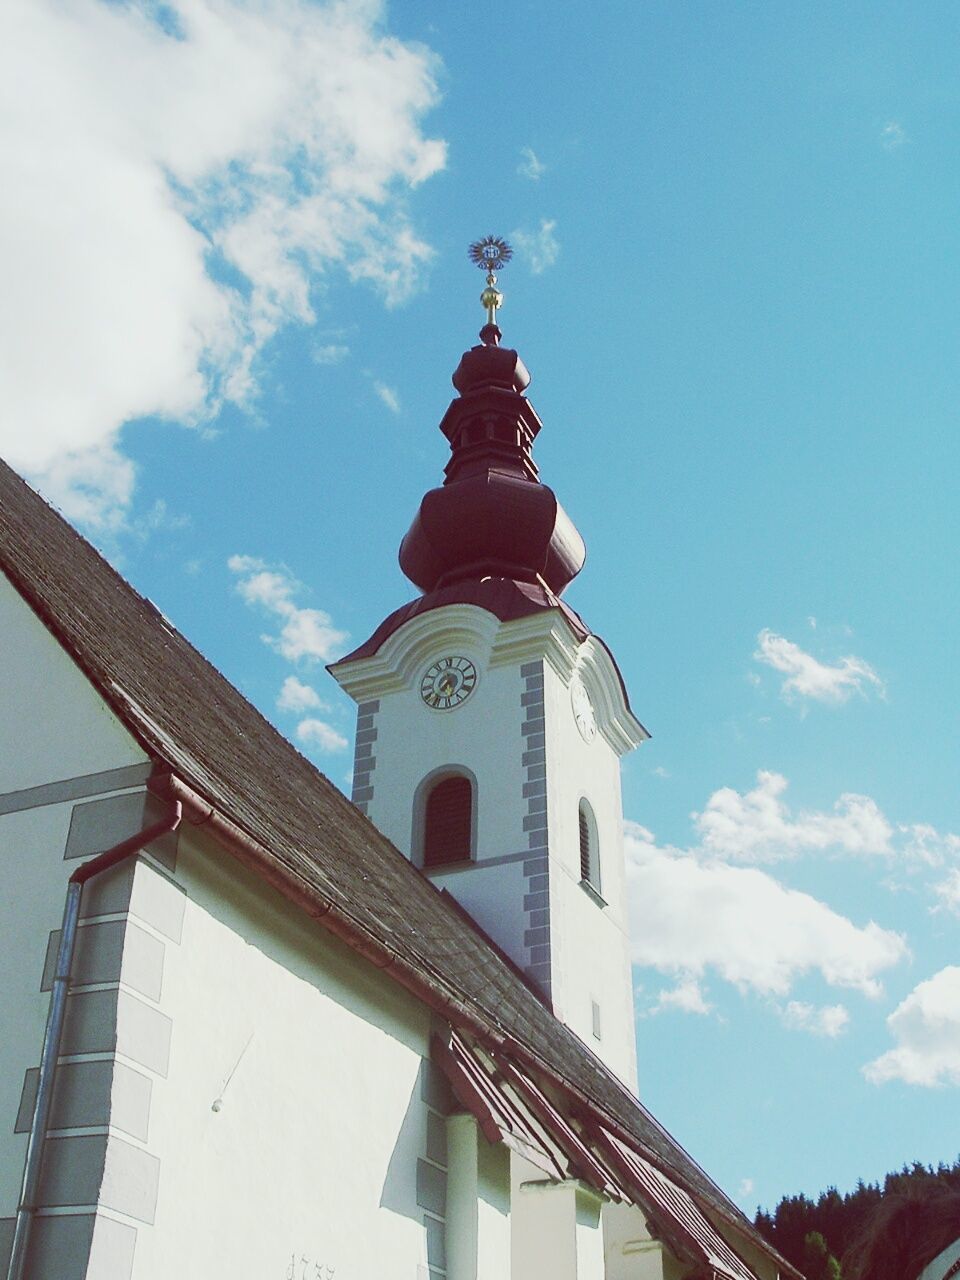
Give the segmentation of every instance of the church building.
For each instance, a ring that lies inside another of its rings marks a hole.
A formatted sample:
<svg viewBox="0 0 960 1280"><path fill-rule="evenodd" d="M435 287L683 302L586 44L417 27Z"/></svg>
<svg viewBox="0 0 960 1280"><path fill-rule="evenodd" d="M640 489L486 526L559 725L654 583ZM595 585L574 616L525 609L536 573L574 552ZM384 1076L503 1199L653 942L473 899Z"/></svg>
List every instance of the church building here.
<svg viewBox="0 0 960 1280"><path fill-rule="evenodd" d="M352 803L292 747L181 634L12 471L0 464L0 1149L0 1280L723 1280L802 1280L640 1102L627 921L619 759L646 739L613 654L561 598L586 559L583 541L532 459L541 423L525 392L531 379L517 352L502 345L495 275L507 248L491 238L476 247L487 276L487 323L452 375L456 394L439 427L450 447L442 485L427 492L400 547L400 566L420 593L329 671L358 706ZM706 1082L698 1107L721 1106Z"/></svg>

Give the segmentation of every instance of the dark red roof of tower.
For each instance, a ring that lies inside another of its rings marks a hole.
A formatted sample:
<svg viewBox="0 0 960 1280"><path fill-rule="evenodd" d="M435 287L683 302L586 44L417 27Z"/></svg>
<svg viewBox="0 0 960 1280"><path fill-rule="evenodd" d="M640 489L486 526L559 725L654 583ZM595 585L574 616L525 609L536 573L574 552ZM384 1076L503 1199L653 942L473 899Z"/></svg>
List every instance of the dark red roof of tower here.
<svg viewBox="0 0 960 1280"><path fill-rule="evenodd" d="M559 610L579 643L592 634L577 614L567 605L540 583L528 583L506 578L486 577L462 580L419 597L391 613L367 640L332 666L375 655L390 636L413 617L451 604L473 604L488 611L503 623L553 608Z"/></svg>
<svg viewBox="0 0 960 1280"><path fill-rule="evenodd" d="M460 397L452 401L439 427L452 447L443 485L427 493L401 546L399 559L404 573L425 593L457 583L491 577L541 585L557 597L582 568L586 556L583 540L550 488L540 483L531 445L543 425L523 393L531 378L515 350L499 347L500 329L490 323L481 330L481 344L465 352L452 379Z"/></svg>

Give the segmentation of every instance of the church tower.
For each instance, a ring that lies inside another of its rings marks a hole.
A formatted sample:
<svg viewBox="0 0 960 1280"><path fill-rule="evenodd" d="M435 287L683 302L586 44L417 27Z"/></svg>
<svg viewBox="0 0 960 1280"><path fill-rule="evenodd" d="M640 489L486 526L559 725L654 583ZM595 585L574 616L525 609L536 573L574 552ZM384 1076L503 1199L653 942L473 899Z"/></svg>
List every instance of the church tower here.
<svg viewBox="0 0 960 1280"><path fill-rule="evenodd" d="M423 594L388 617L368 641L329 669L358 706L353 800L440 889L449 893L519 968L561 1019L633 1090L637 1084L634 1015L630 973L619 760L649 735L630 710L622 678L610 651L559 597L586 560L584 542L549 487L541 483L531 449L542 424L524 393L531 379L516 350L503 347L495 315L502 301L493 273L511 257L505 242L489 237L471 248L471 256L488 274L482 301L488 312L478 345L465 352L452 378L457 394L439 425L451 448L442 486L427 492L400 549L400 567Z"/></svg>

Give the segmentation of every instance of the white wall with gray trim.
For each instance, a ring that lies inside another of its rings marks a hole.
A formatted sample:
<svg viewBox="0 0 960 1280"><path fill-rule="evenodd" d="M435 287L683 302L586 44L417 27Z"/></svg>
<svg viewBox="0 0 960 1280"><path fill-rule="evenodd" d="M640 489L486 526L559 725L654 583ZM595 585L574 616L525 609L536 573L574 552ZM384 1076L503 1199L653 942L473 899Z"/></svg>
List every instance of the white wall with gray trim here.
<svg viewBox="0 0 960 1280"><path fill-rule="evenodd" d="M0 1251L0 1262L5 1268L18 1201L49 996L50 947L59 928L68 878L76 859L96 852L140 827L151 803L143 790L150 762L80 671L4 577L0 575L0 632L4 639L4 660L0 674L0 928L5 958L0 985ZM149 1064L117 1061L118 1009L149 1029L158 981L157 948L163 948L178 909L150 889L145 868L135 895L133 864L93 887L83 898L77 973L83 976L71 998L56 1089L28 1275L108 1276L131 1259L135 1228L123 1218L146 1214L154 1168L142 1146L151 1081ZM135 896L143 924L129 949L124 936ZM96 1211L107 1197L118 1206L115 1220ZM97 820L90 821L89 805L97 807ZM156 852L169 861L170 846Z"/></svg>
<svg viewBox="0 0 960 1280"><path fill-rule="evenodd" d="M620 755L630 744L622 733L604 733L603 716L630 718L613 663L594 641L579 646L557 610L504 623L474 605L450 605L410 619L391 636L378 654L332 667L332 673L360 702L358 750L375 755L376 773L364 772L360 797L364 812L414 862L420 861L416 798L425 779L445 769L460 770L476 781L475 849L472 861L430 868L429 877L453 896L545 996L555 1012L634 1091L637 1087L636 1035L627 930ZM470 659L479 674L472 695L454 709L439 710L426 705L420 695L421 675L439 658L456 655ZM580 798L587 798L596 818L602 899L581 886L578 815ZM587 742L578 730L570 698L574 673L588 685L598 711L599 731Z"/></svg>

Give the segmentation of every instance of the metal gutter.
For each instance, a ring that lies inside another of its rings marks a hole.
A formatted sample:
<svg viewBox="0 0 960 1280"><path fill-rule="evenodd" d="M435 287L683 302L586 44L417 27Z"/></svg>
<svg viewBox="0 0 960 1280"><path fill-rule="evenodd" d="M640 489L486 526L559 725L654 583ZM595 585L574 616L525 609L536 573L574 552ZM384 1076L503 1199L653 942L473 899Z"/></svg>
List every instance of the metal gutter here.
<svg viewBox="0 0 960 1280"><path fill-rule="evenodd" d="M77 867L69 878L61 928L61 934L43 1043L36 1094L29 1132L23 1178L6 1280L20 1280L24 1277L31 1226L34 1220L57 1064L62 1036L71 971L75 950L83 885L95 876L137 853L153 841L177 829L182 819L182 805L175 800L170 815Z"/></svg>

